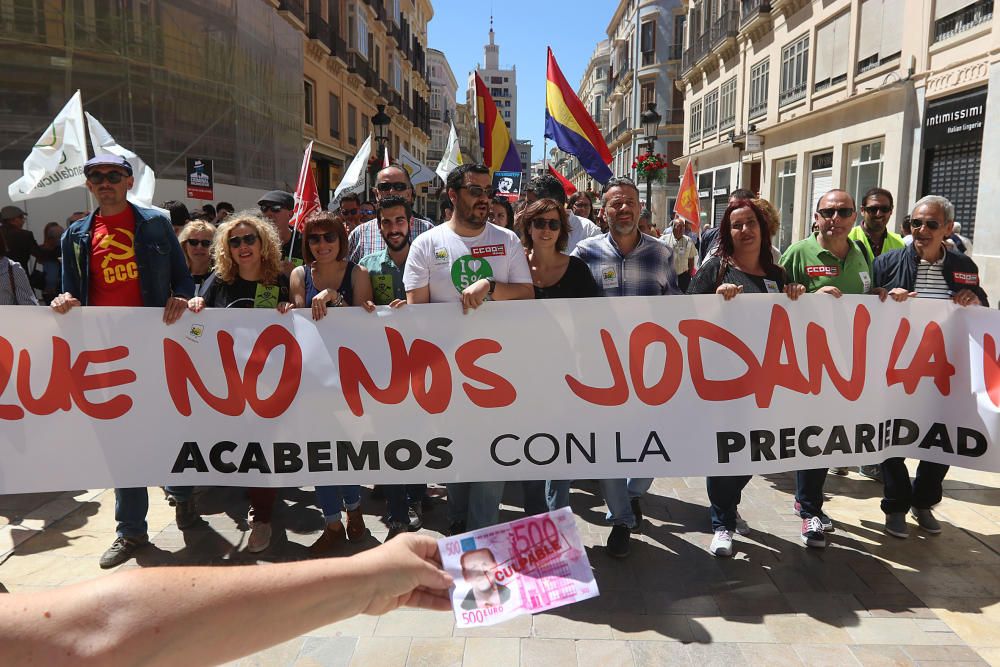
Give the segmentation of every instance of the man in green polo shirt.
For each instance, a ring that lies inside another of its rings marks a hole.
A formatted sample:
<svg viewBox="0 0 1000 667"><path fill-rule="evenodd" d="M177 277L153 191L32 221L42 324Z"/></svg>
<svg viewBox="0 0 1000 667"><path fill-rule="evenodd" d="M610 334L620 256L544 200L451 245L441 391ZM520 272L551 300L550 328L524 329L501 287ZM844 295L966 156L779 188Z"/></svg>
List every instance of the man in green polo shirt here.
<svg viewBox="0 0 1000 667"><path fill-rule="evenodd" d="M861 224L852 228L849 234L849 238L861 244L869 261L874 263L874 259L886 252L905 247L902 237L888 230L887 226L894 208L893 196L889 191L879 187L873 187L866 192L863 198L861 207L862 219Z"/></svg>
<svg viewBox="0 0 1000 667"><path fill-rule="evenodd" d="M838 188L825 193L819 200L813 217L817 231L805 239L788 247L779 261L788 274L788 281L804 285L808 293L822 293L839 297L844 294L878 294L883 301L887 292L883 289L873 289L872 264L858 244L848 237L856 218L855 204L849 193ZM808 547L826 547L825 533L834 531L833 521L822 511L824 497L823 490L828 468L796 471L796 498L792 510L803 520L801 538Z"/></svg>
<svg viewBox="0 0 1000 667"><path fill-rule="evenodd" d="M379 231L386 247L382 250L365 256L358 263L366 268L372 284L373 299L369 307L388 305L391 309L406 306L406 293L403 282L403 272L410 248L410 230L411 204L400 196L387 196L378 200L376 209ZM422 525L422 502L426 492L426 485L422 484L384 485L381 489L388 503L388 539L409 530L418 530Z"/></svg>

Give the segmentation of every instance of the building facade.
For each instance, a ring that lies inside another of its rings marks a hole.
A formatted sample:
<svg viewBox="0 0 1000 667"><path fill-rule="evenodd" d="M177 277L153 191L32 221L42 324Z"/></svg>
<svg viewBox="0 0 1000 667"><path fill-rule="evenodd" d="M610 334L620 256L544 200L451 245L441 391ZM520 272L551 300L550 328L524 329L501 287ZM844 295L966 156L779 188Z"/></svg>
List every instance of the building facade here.
<svg viewBox="0 0 1000 667"><path fill-rule="evenodd" d="M685 155L695 161L704 223L719 221L729 191L744 186L770 199L781 213L781 228L774 242L782 249L809 233L816 202L824 191L839 186L857 198L875 184L894 193L896 206L892 224L896 227L915 201L927 193L946 196L954 203L963 234L973 239L976 258L994 295L1000 294L1000 233L989 219L1000 200L997 181L1000 140L1000 102L988 90L1000 82L1000 39L992 0L743 0L687 0L688 25L682 70L685 93Z"/></svg>
<svg viewBox="0 0 1000 667"><path fill-rule="evenodd" d="M576 93L578 97L602 133L607 134L609 126L607 105L610 61L610 44L606 39L597 44L589 60ZM579 161L571 156L565 155L560 157L558 168L563 172L579 191L594 190L598 185L581 167Z"/></svg>
<svg viewBox="0 0 1000 667"><path fill-rule="evenodd" d="M432 168L436 167L443 155L447 145L451 124L456 115L456 95L458 87L456 79L444 53L439 50L431 48L427 50L428 70L428 81L430 88L430 116L431 140L427 155L427 165Z"/></svg>
<svg viewBox="0 0 1000 667"><path fill-rule="evenodd" d="M488 43L484 47L484 61L482 66L477 65L474 71L469 73L468 80L466 101L474 111L476 98L475 83L475 73L479 74L489 91L507 127L512 140L517 138L517 93L516 68L504 69L500 67L499 44L495 44L495 35L491 24Z"/></svg>
<svg viewBox="0 0 1000 667"><path fill-rule="evenodd" d="M472 104L466 103L455 104L455 124L461 151L464 161L478 163L482 162L482 152L479 142L478 126L475 116L475 103L473 99Z"/></svg>

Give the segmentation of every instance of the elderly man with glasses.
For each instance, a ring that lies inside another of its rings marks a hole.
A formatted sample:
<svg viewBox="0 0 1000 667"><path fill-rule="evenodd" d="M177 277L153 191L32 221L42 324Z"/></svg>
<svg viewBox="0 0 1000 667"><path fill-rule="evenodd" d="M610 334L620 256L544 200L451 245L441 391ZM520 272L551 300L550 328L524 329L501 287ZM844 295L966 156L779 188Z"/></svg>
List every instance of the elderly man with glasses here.
<svg viewBox="0 0 1000 667"><path fill-rule="evenodd" d="M348 260L358 263L365 256L385 249L386 245L380 231L378 218L373 218L351 230L348 241ZM382 169L376 176L376 198L378 202L390 196L401 197L412 206L414 198L414 189L407 172L402 167L394 165ZM410 215L410 237L411 242L419 235L435 227L432 222Z"/></svg>
<svg viewBox="0 0 1000 667"><path fill-rule="evenodd" d="M914 298L950 301L960 306L989 305L986 293L981 287L977 266L972 259L946 246L945 241L953 231L955 210L951 202L944 197L928 195L916 203L909 219L914 242L904 248L885 253L876 260L873 274L876 285L887 290L890 297L898 301ZM948 470L948 466L928 461L920 461L912 484L903 458L889 458L880 465L884 482L884 497L880 505L886 516L884 531L900 539L908 536L906 517L908 510L921 529L932 534L939 534L942 528L930 509L941 501L943 480Z"/></svg>
<svg viewBox="0 0 1000 667"><path fill-rule="evenodd" d="M788 275L788 281L804 285L808 293L828 294L838 298L844 294L876 294L884 301L886 290L873 286L871 262L860 245L848 237L857 217L854 200L845 190L835 189L827 192L819 199L814 217L816 232L804 239L788 247L779 260ZM828 468L796 471L796 495L792 511L802 519L801 539L808 547L826 547L826 533L835 531L833 521L822 510L824 498L823 490Z"/></svg>

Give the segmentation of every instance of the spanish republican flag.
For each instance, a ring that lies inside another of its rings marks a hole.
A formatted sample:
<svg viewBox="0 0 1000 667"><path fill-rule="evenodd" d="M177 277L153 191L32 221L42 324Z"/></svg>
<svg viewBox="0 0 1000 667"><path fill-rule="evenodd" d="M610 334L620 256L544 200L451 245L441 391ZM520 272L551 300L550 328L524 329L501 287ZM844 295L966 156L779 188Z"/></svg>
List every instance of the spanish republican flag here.
<svg viewBox="0 0 1000 667"><path fill-rule="evenodd" d="M689 160L680 183L674 210L675 214L685 220L697 230L700 225L700 209L693 167L693 160Z"/></svg>
<svg viewBox="0 0 1000 667"><path fill-rule="evenodd" d="M561 150L576 157L585 171L598 182L605 183L613 176L609 167L612 157L605 141L596 124L566 80L558 66L552 52L549 47L547 61L545 137L552 139Z"/></svg>
<svg viewBox="0 0 1000 667"><path fill-rule="evenodd" d="M521 171L522 167L515 145L511 140L507 127L488 89L477 72L475 76L476 98L476 109L480 143L483 153L483 162L492 172L501 171Z"/></svg>

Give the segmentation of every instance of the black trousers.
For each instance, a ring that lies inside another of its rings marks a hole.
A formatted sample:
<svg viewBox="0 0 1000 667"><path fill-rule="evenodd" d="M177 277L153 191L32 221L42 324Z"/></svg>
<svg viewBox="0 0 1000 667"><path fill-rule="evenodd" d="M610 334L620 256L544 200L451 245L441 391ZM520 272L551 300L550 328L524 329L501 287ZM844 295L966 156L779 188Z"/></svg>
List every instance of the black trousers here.
<svg viewBox="0 0 1000 667"><path fill-rule="evenodd" d="M910 508L929 509L942 500L942 483L949 469L947 465L926 461L921 461L918 466L916 475L911 484L904 458L889 458L881 464L884 487L884 497L880 504L884 513L906 513Z"/></svg>

